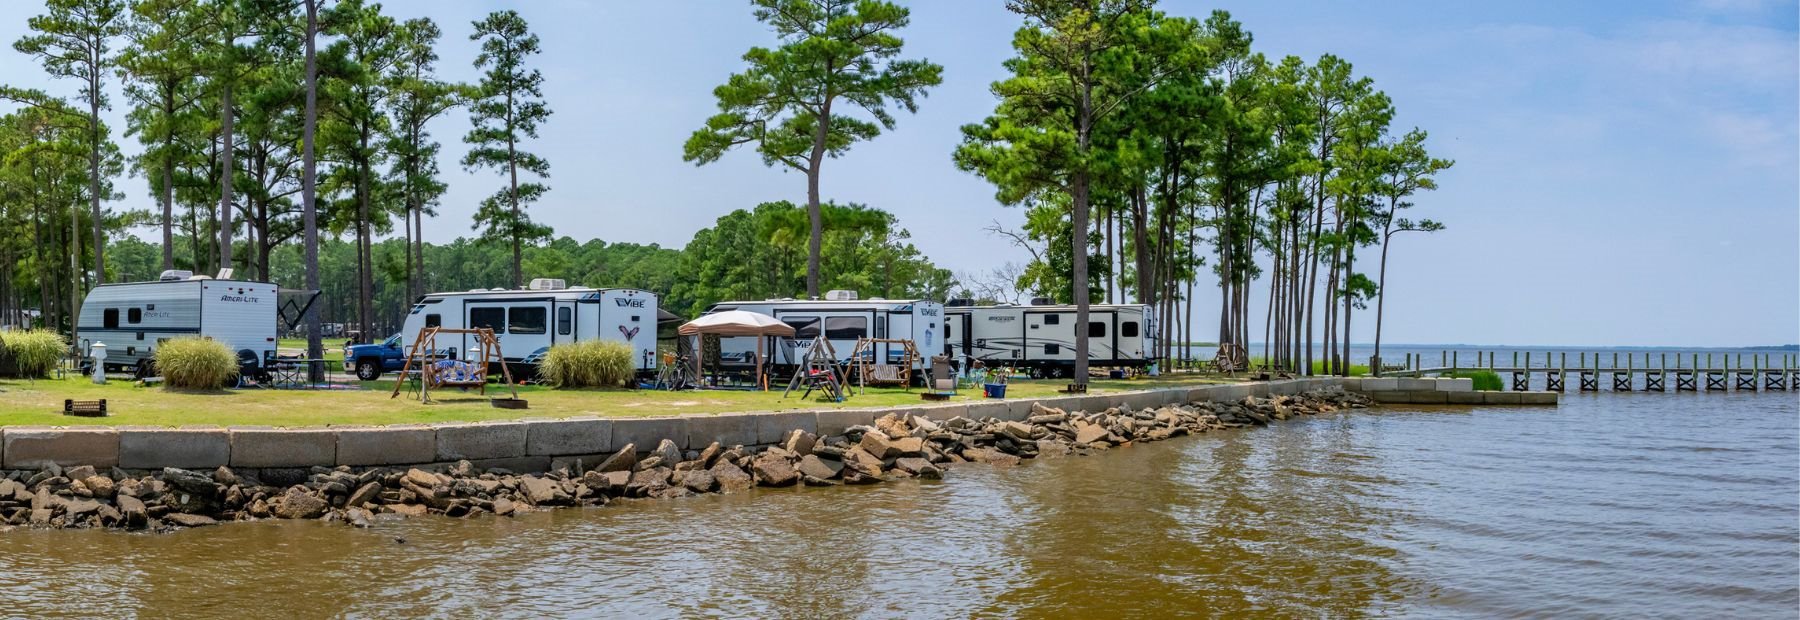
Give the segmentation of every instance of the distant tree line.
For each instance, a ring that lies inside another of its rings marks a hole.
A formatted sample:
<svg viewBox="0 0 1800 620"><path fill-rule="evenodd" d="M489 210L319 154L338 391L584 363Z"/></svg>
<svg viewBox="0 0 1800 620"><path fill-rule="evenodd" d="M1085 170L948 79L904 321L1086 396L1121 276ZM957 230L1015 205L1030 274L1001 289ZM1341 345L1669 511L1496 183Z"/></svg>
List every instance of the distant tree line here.
<svg viewBox="0 0 1800 620"><path fill-rule="evenodd" d="M531 277L561 277L576 285L641 287L663 294L667 308L689 315L721 299L816 295L836 287L889 297L1051 297L1086 307L1102 300L1156 305L1164 359L1180 356L1175 343L1216 339L1241 359L1254 338L1275 366L1307 373L1319 351L1331 372L1348 372L1348 345L1357 311L1375 301L1377 352L1390 242L1401 233L1442 229L1439 222L1404 215L1452 162L1430 155L1424 130L1393 128L1394 102L1341 58L1273 58L1253 50L1251 34L1222 10L1203 19L1166 15L1150 0L1009 0L1021 21L992 112L965 127L953 164L994 184L999 201L1026 209L1022 230L996 229L1033 255L1025 265L994 265L961 283L918 253L894 215L869 206L833 204L820 190L824 163L897 126L896 111L912 112L942 78L943 66L903 55L909 9L887 0L750 0L776 41L743 54L744 67L714 90L719 110L686 140L683 158L701 166L748 146L769 166L800 172L807 178L804 204L771 203L725 215L681 250L557 237L530 210L550 189L550 163L530 149L550 111L534 62L541 43L516 11L497 11L454 34L479 42L477 84L439 79L437 45L446 32L428 18L395 16L367 0L49 0L13 49L36 59L73 97L0 85L11 111L0 116L0 257L0 319L15 323L27 308L70 330L84 291L98 283L151 277L159 269L219 270L325 291L326 301L309 321L349 322L375 333L392 327L411 300L429 291L521 285ZM426 130L432 121L460 111L470 119L461 166L494 174L493 191L476 206L472 239L427 245L425 228L448 190L437 167L442 144ZM146 182L154 208L109 209L127 172ZM126 126L101 123L109 86L125 92ZM1217 327L1195 325L1195 308L1217 303ZM123 158L113 132L140 142L141 154ZM1250 284L1261 277L1271 294L1252 301ZM147 227L160 233L147 242L126 233Z"/></svg>

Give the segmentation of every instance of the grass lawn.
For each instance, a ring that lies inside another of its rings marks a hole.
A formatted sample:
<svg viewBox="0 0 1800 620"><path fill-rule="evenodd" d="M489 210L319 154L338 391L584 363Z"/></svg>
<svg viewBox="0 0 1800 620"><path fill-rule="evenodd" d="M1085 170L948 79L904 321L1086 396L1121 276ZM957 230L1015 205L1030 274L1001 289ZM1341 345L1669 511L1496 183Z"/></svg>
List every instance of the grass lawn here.
<svg viewBox="0 0 1800 620"><path fill-rule="evenodd" d="M346 338L328 338L323 340L323 358L341 363L343 356L343 346ZM278 351L284 355L301 355L305 353L307 344L305 339L299 339L283 338L278 341Z"/></svg>
<svg viewBox="0 0 1800 620"><path fill-rule="evenodd" d="M0 426L31 425L222 425L318 426L327 425L374 425L572 416L634 417L705 413L895 406L921 404L918 389L872 388L841 403L802 400L797 392L783 399L780 391L762 392L715 390L673 392L649 390L557 390L536 386L519 387L519 396L530 401L530 409L521 411L492 408L479 393L444 390L434 393L434 404L423 404L402 394L391 399L392 380L362 383L362 390L276 390L254 389L193 392L139 386L119 380L96 386L87 377L70 377L62 380L0 381ZM1092 380L1090 394L1226 381L1190 375L1136 380ZM1008 387L1009 398L1052 397L1067 381L1013 380ZM106 398L111 415L102 419L61 415L63 399L90 400ZM975 402L983 399L979 386L961 391L952 402ZM489 385L489 395L505 395L505 387Z"/></svg>

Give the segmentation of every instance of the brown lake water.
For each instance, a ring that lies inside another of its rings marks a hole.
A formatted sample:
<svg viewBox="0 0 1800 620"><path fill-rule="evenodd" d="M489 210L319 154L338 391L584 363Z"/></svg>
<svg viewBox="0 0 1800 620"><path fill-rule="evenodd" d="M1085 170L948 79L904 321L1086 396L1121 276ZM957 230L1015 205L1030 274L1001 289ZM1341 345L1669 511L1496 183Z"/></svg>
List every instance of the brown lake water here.
<svg viewBox="0 0 1800 620"><path fill-rule="evenodd" d="M1794 617L1800 614L1800 403L1793 394L1569 394L1560 408L1436 408L1408 406L1328 416L1115 450L1096 457L1046 460L1011 468L959 466L943 482L905 482L855 488L782 490L540 513L514 519L421 519L380 524L370 530L295 522L240 524L162 535L22 530L0 535L0 615L28 617L546 617L624 615L636 617L1113 617L1270 616Z"/></svg>

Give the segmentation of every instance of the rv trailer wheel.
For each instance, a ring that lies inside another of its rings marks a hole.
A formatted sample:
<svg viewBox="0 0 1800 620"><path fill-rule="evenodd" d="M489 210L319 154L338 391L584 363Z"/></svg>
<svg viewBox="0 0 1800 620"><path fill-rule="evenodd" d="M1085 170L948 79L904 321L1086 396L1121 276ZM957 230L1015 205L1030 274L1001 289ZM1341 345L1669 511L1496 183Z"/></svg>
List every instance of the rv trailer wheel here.
<svg viewBox="0 0 1800 620"><path fill-rule="evenodd" d="M374 360L360 360L356 366L356 374L359 379L365 381L373 381L378 379L382 373L380 368Z"/></svg>
<svg viewBox="0 0 1800 620"><path fill-rule="evenodd" d="M155 376L154 361L146 359L138 361L134 368L134 378L141 380Z"/></svg>
<svg viewBox="0 0 1800 620"><path fill-rule="evenodd" d="M1059 365L1053 365L1047 370L1046 375L1048 378L1057 379L1062 379L1065 375L1065 370L1063 366Z"/></svg>

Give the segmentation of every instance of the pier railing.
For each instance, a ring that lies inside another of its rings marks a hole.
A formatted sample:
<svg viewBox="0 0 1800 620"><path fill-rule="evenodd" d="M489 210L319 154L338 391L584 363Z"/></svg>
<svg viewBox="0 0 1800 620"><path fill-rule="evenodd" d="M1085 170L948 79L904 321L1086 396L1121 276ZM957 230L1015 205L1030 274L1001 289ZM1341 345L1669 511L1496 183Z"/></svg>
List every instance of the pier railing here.
<svg viewBox="0 0 1800 620"><path fill-rule="evenodd" d="M1702 354L1610 352L1610 360L1601 353L1576 352L1572 359L1568 352L1511 351L1510 363L1501 364L1498 352L1476 351L1474 360L1459 359L1461 351L1444 351L1437 366L1427 366L1423 354L1407 354L1402 365L1382 365L1382 359L1370 358L1370 368L1383 377L1418 377L1487 370L1508 379L1512 391L1568 391L1573 376L1573 389L1584 392L1602 391L1603 386L1619 392L1637 391L1668 392L1788 391L1800 376L1800 354L1772 354Z"/></svg>

